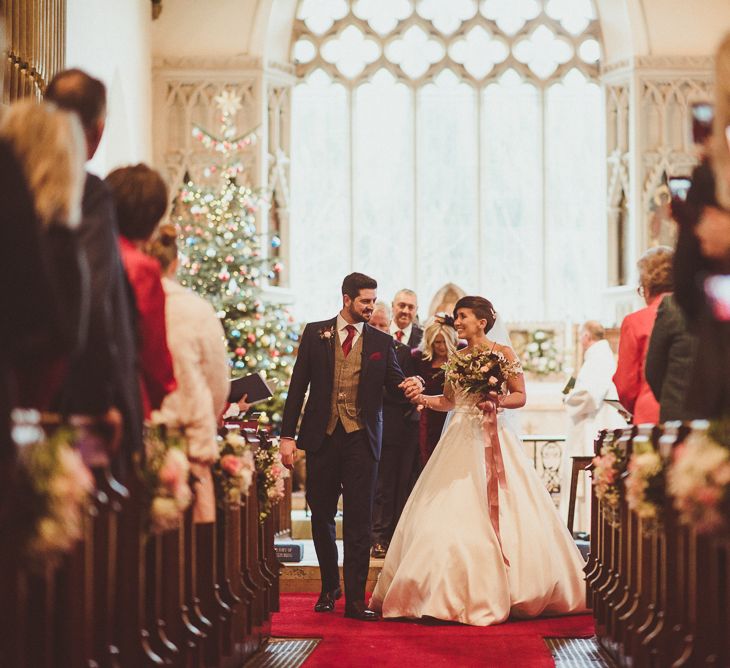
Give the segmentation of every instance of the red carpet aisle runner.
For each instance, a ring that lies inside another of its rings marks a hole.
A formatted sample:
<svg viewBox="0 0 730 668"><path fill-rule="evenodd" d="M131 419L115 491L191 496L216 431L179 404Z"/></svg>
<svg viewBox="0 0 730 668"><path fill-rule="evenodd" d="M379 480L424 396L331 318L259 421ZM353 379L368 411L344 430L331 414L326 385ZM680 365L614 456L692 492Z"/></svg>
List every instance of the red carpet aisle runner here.
<svg viewBox="0 0 730 668"><path fill-rule="evenodd" d="M429 668L433 666L507 668L547 668L555 665L543 637L590 637L594 635L593 621L590 615L584 615L524 621L509 621L501 625L481 628L453 624L388 621L365 623L343 618L344 602L340 599L334 613L313 613L313 606L317 597L313 594L282 594L281 599L281 612L273 615L272 636L291 638L320 638L324 639L305 664L305 668L391 668Z"/></svg>

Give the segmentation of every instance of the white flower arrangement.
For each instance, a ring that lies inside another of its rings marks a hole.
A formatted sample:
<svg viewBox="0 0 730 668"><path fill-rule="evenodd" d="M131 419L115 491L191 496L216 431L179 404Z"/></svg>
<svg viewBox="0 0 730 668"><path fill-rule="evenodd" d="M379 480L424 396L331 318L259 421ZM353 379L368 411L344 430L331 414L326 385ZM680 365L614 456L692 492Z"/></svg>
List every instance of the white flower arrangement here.
<svg viewBox="0 0 730 668"><path fill-rule="evenodd" d="M219 437L218 441L219 449L219 458L212 469L216 477L219 503L223 505L229 504L234 505L238 504L244 496L248 496L256 469L252 451L245 439L240 433L234 430L229 432L225 437Z"/></svg>
<svg viewBox="0 0 730 668"><path fill-rule="evenodd" d="M278 438L267 442L262 440L260 449L256 452L255 458L258 481L258 487L260 510L260 520L264 520L270 513L273 506L285 497L285 480L290 475L288 469L283 465L279 447Z"/></svg>

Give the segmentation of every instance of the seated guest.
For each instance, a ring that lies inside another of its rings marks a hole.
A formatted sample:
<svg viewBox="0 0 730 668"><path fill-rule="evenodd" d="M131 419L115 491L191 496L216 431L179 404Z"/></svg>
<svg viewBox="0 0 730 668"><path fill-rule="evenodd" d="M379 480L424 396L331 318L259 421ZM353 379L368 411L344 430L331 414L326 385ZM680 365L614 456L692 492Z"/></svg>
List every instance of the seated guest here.
<svg viewBox="0 0 730 668"><path fill-rule="evenodd" d="M616 390L611 379L616 369L616 360L608 342L605 338L605 331L602 325L595 321L587 321L581 328L579 341L584 353L584 361L575 379L575 385L564 398L564 405L570 421L561 466L560 512L567 521L573 456L588 456L594 453L594 441L599 430L625 427L626 423L615 408L603 400L617 398ZM583 482L578 486L573 527L574 531L590 532L590 479L583 475Z"/></svg>
<svg viewBox="0 0 730 668"><path fill-rule="evenodd" d="M160 409L164 423L182 427L186 436L192 473L196 476L194 518L196 522L213 522L215 518L215 503L211 465L218 459L217 433L218 419L227 405L230 371L223 327L210 304L191 290L182 286L175 280L178 264L177 234L174 225L162 225L148 248L148 252L159 261L163 274L162 283L166 298L165 305L167 340L172 356L177 389L166 396Z"/></svg>
<svg viewBox="0 0 730 668"><path fill-rule="evenodd" d="M140 383L144 416L148 419L152 411L159 409L165 397L176 388L172 360L167 343L165 319L165 296L162 286L159 262L144 252L143 248L155 230L167 207L167 187L159 174L143 164L115 169L105 180L113 195L120 235L119 243L123 265L134 295L137 319L137 332L140 355Z"/></svg>
<svg viewBox="0 0 730 668"><path fill-rule="evenodd" d="M372 558L384 558L389 543L418 473L418 431L417 414L414 407L401 392L393 393L383 389L383 431L381 457L379 463L372 518ZM387 302L376 302L369 324L388 333L391 326L391 314ZM413 361L410 347L395 340L396 357L401 370L408 376L413 375Z"/></svg>
<svg viewBox="0 0 730 668"><path fill-rule="evenodd" d="M691 414L685 409L685 403L689 390L689 383L697 350L697 339L688 329L686 320L673 295L668 295L661 301L651 336L646 358L645 375L655 397L660 403L660 422L691 419Z"/></svg>
<svg viewBox="0 0 730 668"><path fill-rule="evenodd" d="M624 317L621 327L617 368L613 378L618 394L619 399L624 408L632 414L634 424L651 423L659 423L659 405L646 380L644 370L648 345L659 305L665 295L673 291L673 274L672 270L673 252L669 247L661 246L647 250L638 261L640 284L638 290L646 303L645 307Z"/></svg>
<svg viewBox="0 0 730 668"><path fill-rule="evenodd" d="M413 352L416 363L415 373L423 378L425 383L424 394L434 396L443 395L444 375L442 368L449 356L457 350L458 340L451 316L437 315L427 321L419 348ZM424 408L420 411L419 437L420 465L425 466L441 436L447 413Z"/></svg>

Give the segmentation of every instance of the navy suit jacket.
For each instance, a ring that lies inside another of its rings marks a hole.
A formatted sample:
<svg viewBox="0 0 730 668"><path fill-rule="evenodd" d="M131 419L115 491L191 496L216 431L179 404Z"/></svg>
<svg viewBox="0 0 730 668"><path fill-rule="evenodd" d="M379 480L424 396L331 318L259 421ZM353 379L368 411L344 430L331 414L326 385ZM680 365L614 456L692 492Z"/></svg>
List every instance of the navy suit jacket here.
<svg viewBox="0 0 730 668"><path fill-rule="evenodd" d="M321 447L325 437L331 409L331 397L334 381L334 345L340 345L335 318L329 320L307 324L302 335L284 409L281 436L295 438L297 425L308 387L309 391L297 439L297 448L315 451ZM356 404L360 410L369 444L376 462L380 457L383 421L382 408L384 386L394 392L400 392L397 387L405 378L396 358L394 339L390 335L365 324L363 328L362 364ZM326 331L333 332L329 338L321 336Z"/></svg>

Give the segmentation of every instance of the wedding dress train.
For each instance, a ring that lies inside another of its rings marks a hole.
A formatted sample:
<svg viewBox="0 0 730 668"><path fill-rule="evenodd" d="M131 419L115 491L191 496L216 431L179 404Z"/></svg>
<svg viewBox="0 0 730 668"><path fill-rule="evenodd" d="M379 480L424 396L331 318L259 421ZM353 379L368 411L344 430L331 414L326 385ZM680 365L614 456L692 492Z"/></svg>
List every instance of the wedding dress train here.
<svg viewBox="0 0 730 668"><path fill-rule="evenodd" d="M519 618L576 613L585 611L584 561L517 436L499 416L491 433L497 432L499 442L485 434L484 418L473 397L457 389L455 408L450 421L407 502L391 542L370 606L387 618L434 618L481 626L503 622L511 615ZM498 470L493 481L488 491L488 467Z"/></svg>

